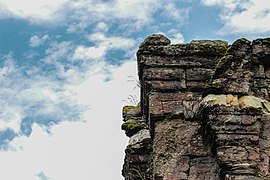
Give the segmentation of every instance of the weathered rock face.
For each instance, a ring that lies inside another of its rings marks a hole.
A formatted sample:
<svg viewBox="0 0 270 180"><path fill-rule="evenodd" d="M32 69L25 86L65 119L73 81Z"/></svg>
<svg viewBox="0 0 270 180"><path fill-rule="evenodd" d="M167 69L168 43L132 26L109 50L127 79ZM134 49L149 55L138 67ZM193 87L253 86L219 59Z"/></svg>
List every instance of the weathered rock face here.
<svg viewBox="0 0 270 180"><path fill-rule="evenodd" d="M129 143L125 151L126 155L125 160L122 171L122 175L128 180L150 179L152 178L150 170L152 147L152 140L148 126L141 113L141 107L129 106L125 106L123 109L123 117L124 122L121 127L125 132L128 137L130 137Z"/></svg>
<svg viewBox="0 0 270 180"><path fill-rule="evenodd" d="M126 155L122 173L126 180L183 180L201 180L205 179L216 180L236 180L270 179L269 169L270 145L270 104L269 100L270 86L270 38L258 39L252 42L246 39L239 39L231 45L223 41L197 40L187 44L170 45L170 40L162 35L150 35L141 45L137 53L139 74L141 86L141 107L124 107L123 112L124 121L122 128L130 138L126 151Z"/></svg>

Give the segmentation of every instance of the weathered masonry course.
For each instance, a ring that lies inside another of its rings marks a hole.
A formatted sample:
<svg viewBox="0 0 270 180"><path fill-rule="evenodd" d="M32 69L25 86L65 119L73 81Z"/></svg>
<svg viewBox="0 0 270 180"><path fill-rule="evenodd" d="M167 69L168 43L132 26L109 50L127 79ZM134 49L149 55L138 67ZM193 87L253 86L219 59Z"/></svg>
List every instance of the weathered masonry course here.
<svg viewBox="0 0 270 180"><path fill-rule="evenodd" d="M126 106L123 110L124 121L122 128L131 139L125 151L126 154L122 172L126 180L249 180L270 179L269 168L270 144L270 38L258 39L251 41L243 38L237 40L231 45L224 41L216 40L198 40L185 44L171 44L169 39L162 35L157 34L150 36L141 44L137 53L138 66L141 89L141 101L139 107Z"/></svg>

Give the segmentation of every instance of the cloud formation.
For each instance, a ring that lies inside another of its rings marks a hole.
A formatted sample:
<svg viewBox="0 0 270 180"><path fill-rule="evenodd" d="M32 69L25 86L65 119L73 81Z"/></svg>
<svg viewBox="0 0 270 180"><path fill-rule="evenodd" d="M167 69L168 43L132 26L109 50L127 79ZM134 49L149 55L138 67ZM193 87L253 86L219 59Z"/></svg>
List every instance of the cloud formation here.
<svg viewBox="0 0 270 180"><path fill-rule="evenodd" d="M41 37L40 37L37 35L32 36L29 41L29 46L35 48L35 47L39 47L41 45L45 43L45 40L46 42L49 38L49 35L45 34L47 35L45 35Z"/></svg>
<svg viewBox="0 0 270 180"><path fill-rule="evenodd" d="M42 126L49 127L54 124L64 121L71 121L80 119L80 115L84 108L80 106L72 101L72 93L54 78L42 73L41 69L37 67L19 67L15 62L12 55L3 56L4 65L0 69L0 80L1 84L0 99L2 106L0 113L0 124L1 130L11 129L16 134L30 135L31 131L31 127L34 122Z"/></svg>
<svg viewBox="0 0 270 180"><path fill-rule="evenodd" d="M238 1L230 0L202 0L203 3L208 6L220 6L223 10L220 15L220 19L224 22L224 26L217 32L222 35L239 34L246 34L246 35L250 34L255 36L259 34L264 35L270 34L270 28L269 24L270 20L270 1L266 0L236 0Z"/></svg>
<svg viewBox="0 0 270 180"><path fill-rule="evenodd" d="M0 175L0 179L7 179L11 180L22 179L40 180L43 177L56 180L61 179L69 180L78 179L82 180L95 179L119 179L121 171L121 165L123 162L123 150L127 140L120 130L121 118L121 107L127 102L123 102L131 93L139 98L138 89L134 83L128 83L128 75L136 75L136 61L129 61L118 67L111 67L112 80L104 83L102 74L97 74L82 83L78 85L70 85L68 88L76 94L76 98L79 104L90 105L89 109L83 113L85 122L74 122L66 121L55 125L51 128L50 133L44 132L44 127L37 123L33 123L32 127L33 131L29 137L25 136L18 136L9 144L12 151L0 152L0 168L5 170ZM16 173L13 173L14 169L16 169Z"/></svg>
<svg viewBox="0 0 270 180"><path fill-rule="evenodd" d="M38 0L33 1L31 0L22 1L10 0L0 0L0 6L2 9L2 15L6 15L1 17L14 17L26 19L30 18L31 20L35 21L42 20L47 21L45 20L50 20L51 17L55 15L53 14L58 11L58 8L62 6L68 0L46 0L48 1Z"/></svg>
<svg viewBox="0 0 270 180"><path fill-rule="evenodd" d="M114 0L110 1L76 0L36 1L33 3L29 2L17 3L13 0L0 0L0 6L2 9L2 16L5 17L21 18L34 24L45 26L60 26L65 27L67 32L71 33L82 32L90 26L96 26L96 29L102 29L106 31L108 30L108 25L114 24L114 25L118 24L118 28L128 30L130 31L139 30L148 25L156 23L157 19L154 17L159 14L166 18L173 20L179 23L184 22L189 17L190 8L180 8L177 4L177 2L166 2L159 0ZM34 4L30 6L27 4Z"/></svg>

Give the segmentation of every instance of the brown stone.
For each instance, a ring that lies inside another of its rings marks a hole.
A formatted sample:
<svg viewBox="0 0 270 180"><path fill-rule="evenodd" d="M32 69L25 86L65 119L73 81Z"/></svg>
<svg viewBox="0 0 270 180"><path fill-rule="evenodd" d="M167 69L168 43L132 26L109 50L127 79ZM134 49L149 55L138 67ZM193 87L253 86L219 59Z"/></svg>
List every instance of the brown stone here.
<svg viewBox="0 0 270 180"><path fill-rule="evenodd" d="M265 74L266 78L270 79L270 67L267 67L265 71Z"/></svg>
<svg viewBox="0 0 270 180"><path fill-rule="evenodd" d="M169 121L164 121L156 123L155 132L155 138L153 144L153 168L157 176L166 177L175 177L179 176L179 174L174 170L178 169L181 173L180 175L183 175L183 173L187 172L189 168L189 156L185 156L185 152L188 150L187 145L192 141L192 137L198 129L198 124L194 123L190 124L179 120L167 120Z"/></svg>
<svg viewBox="0 0 270 180"><path fill-rule="evenodd" d="M154 118L169 117L185 117L184 113L187 109L186 109L184 104L182 103L185 101L193 101L193 102L200 99L195 95L197 94L189 93L160 93L154 92L149 95L149 113L150 117ZM189 110L193 111L193 109L189 109Z"/></svg>
<svg viewBox="0 0 270 180"><path fill-rule="evenodd" d="M150 36L145 39L140 45L140 49L144 48L148 46L159 45L166 45L170 44L170 40L168 38L161 34L154 34Z"/></svg>
<svg viewBox="0 0 270 180"><path fill-rule="evenodd" d="M139 66L144 65L147 67L178 67L182 68L191 67L210 67L214 68L216 63L215 60L216 59L211 59L203 57L186 56L180 57L166 57L157 55L153 56L145 55L141 55L139 58Z"/></svg>
<svg viewBox="0 0 270 180"><path fill-rule="evenodd" d="M191 68L193 69L188 69L187 72L187 80L190 81L209 81L213 72L213 70L212 69L200 68Z"/></svg>
<svg viewBox="0 0 270 180"><path fill-rule="evenodd" d="M150 69L145 69L143 73L144 79L149 80L181 80L185 80L185 71L183 69L175 68L148 68Z"/></svg>
<svg viewBox="0 0 270 180"><path fill-rule="evenodd" d="M127 124L123 127L130 139L126 154L122 173L126 180L205 180L270 180L269 170L270 146L270 102L269 96L270 90L270 38L258 39L251 42L244 38L239 39L229 46L226 42L217 40L195 40L189 43L181 44L170 44L170 40L162 35L156 34L148 37L141 45L137 53L138 61L138 68L141 87L141 113L131 111L123 113ZM137 125L143 125L139 129Z"/></svg>
<svg viewBox="0 0 270 180"><path fill-rule="evenodd" d="M190 166L191 166L190 168L188 180L197 180L201 179L214 180L218 179L218 172L217 165L213 158L209 157L198 157L200 158L195 158L191 160Z"/></svg>
<svg viewBox="0 0 270 180"><path fill-rule="evenodd" d="M186 82L185 80L175 81L162 81L156 80L152 80L150 81L146 81L145 84L149 87L149 91L167 92L176 92L180 90L186 89Z"/></svg>
<svg viewBox="0 0 270 180"><path fill-rule="evenodd" d="M186 84L187 88L191 91L202 92L203 88L204 88L206 83L201 81L187 81Z"/></svg>

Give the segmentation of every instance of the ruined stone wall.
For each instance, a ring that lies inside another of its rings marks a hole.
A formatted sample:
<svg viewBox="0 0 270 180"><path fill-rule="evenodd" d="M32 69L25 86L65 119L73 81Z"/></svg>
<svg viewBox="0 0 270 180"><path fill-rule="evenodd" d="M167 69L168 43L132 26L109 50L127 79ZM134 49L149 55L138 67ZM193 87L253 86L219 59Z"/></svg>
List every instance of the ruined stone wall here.
<svg viewBox="0 0 270 180"><path fill-rule="evenodd" d="M137 53L139 74L141 89L141 104L137 107L126 106L123 110L124 121L122 128L130 139L126 152L122 173L126 180L178 180L185 179L189 180L248 179L270 179L269 170L270 142L270 105L269 101L270 85L270 39L259 39L252 41L245 39L239 39L231 45L224 41L197 40L186 44L170 44L170 40L162 35L151 35L141 44Z"/></svg>

